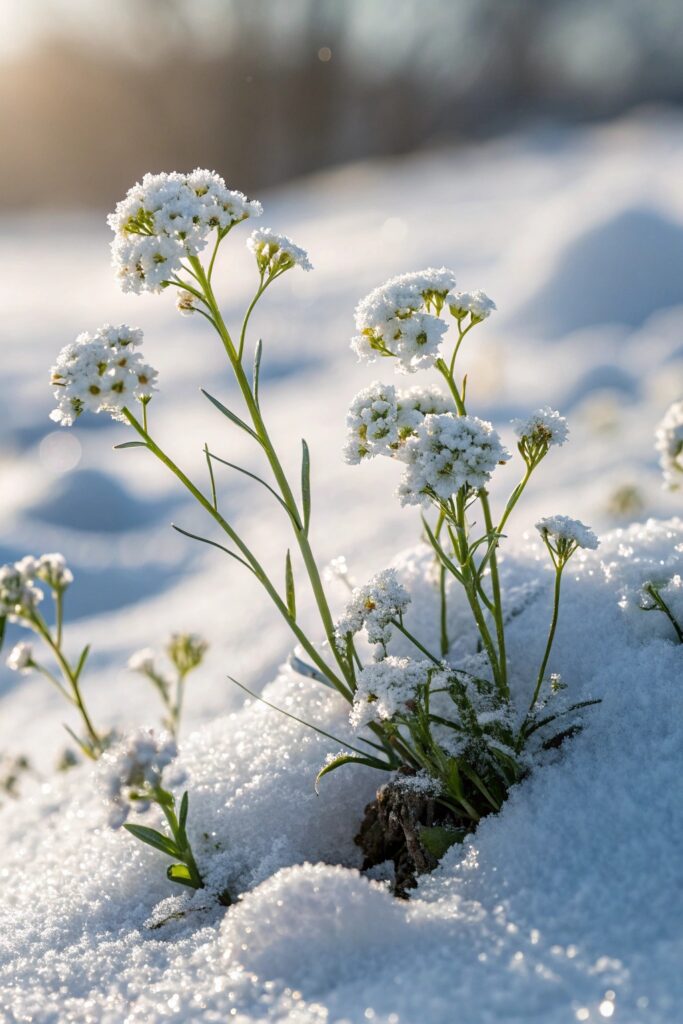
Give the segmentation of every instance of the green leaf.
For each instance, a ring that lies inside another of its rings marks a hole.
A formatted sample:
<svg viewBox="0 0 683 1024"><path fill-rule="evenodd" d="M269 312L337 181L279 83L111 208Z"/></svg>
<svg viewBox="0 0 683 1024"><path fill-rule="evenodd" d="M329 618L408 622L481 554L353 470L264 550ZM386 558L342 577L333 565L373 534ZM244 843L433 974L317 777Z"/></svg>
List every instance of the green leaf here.
<svg viewBox="0 0 683 1024"><path fill-rule="evenodd" d="M5 635L6 631L7 617L5 616L0 616L0 650L2 649L4 642Z"/></svg>
<svg viewBox="0 0 683 1024"><path fill-rule="evenodd" d="M77 665L74 673L76 681L78 681L82 672L90 652L91 646L89 643L83 650L81 654Z"/></svg>
<svg viewBox="0 0 683 1024"><path fill-rule="evenodd" d="M118 450L131 448L142 447L147 448L148 446L147 442L135 441L130 441L129 442L125 442L113 446L114 450Z"/></svg>
<svg viewBox="0 0 683 1024"><path fill-rule="evenodd" d="M179 831L184 838L186 834L186 825L189 807L189 796L187 790L183 795L179 810Z"/></svg>
<svg viewBox="0 0 683 1024"><path fill-rule="evenodd" d="M245 567L254 574L254 569L243 559L235 553L220 543L190 532L172 523L171 525L174 530L187 537L220 549Z"/></svg>
<svg viewBox="0 0 683 1024"><path fill-rule="evenodd" d="M430 543L442 564L462 583L464 583L464 579L461 572L457 569L452 560L448 558L442 546L432 530L425 516L422 514L422 521Z"/></svg>
<svg viewBox="0 0 683 1024"><path fill-rule="evenodd" d="M253 379L252 389L257 407L259 406L259 381L260 367L263 347L261 338L259 338L255 348L254 358Z"/></svg>
<svg viewBox="0 0 683 1024"><path fill-rule="evenodd" d="M170 881L196 889L197 885L193 880L190 872L185 864L176 863L169 866L167 870L167 877Z"/></svg>
<svg viewBox="0 0 683 1024"><path fill-rule="evenodd" d="M302 489L302 498L304 521L304 534L308 537L311 513L310 467L310 452L306 441L302 439L302 479L301 483Z"/></svg>
<svg viewBox="0 0 683 1024"><path fill-rule="evenodd" d="M180 852L176 845L171 839L155 830L144 826L126 823L124 827L129 833L142 842L170 856L175 857L179 856Z"/></svg>
<svg viewBox="0 0 683 1024"><path fill-rule="evenodd" d="M391 766L375 758L342 753L338 755L321 768L316 777L315 782L315 791L319 794L319 781L325 776L343 765L351 763L363 765L385 771L390 770Z"/></svg>
<svg viewBox="0 0 683 1024"><path fill-rule="evenodd" d="M458 843L462 843L466 834L465 830L457 830L453 828L442 826L435 826L431 827L423 826L420 829L420 839L426 850L439 860L440 860L450 847Z"/></svg>
<svg viewBox="0 0 683 1024"><path fill-rule="evenodd" d="M200 389L207 399L233 423L238 426L251 436L261 445L261 441L256 432L235 414L228 409L218 400L206 391L204 389Z"/></svg>
<svg viewBox="0 0 683 1024"><path fill-rule="evenodd" d="M295 587L290 552L288 548L286 558L286 569L285 573L286 585L286 601L289 614L293 621L296 621L296 606Z"/></svg>
<svg viewBox="0 0 683 1024"><path fill-rule="evenodd" d="M208 451L208 457L245 475L258 482L270 492L290 516L292 516L285 502L269 484L257 475ZM295 519L295 525L299 527L298 523Z"/></svg>

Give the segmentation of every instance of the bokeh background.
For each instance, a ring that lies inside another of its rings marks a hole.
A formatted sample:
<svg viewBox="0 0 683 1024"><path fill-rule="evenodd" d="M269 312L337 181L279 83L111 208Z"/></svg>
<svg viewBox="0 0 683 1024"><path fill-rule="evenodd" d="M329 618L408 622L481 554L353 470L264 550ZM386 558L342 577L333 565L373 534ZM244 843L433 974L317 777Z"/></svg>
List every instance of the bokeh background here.
<svg viewBox="0 0 683 1024"><path fill-rule="evenodd" d="M680 512L681 499L662 491L653 445L655 424L683 388L683 13L679 0L208 0L60 0L0 0L0 300L2 304L0 455L0 561L49 550L63 550L77 575L68 601L72 643L94 643L88 691L97 718L122 726L156 715L152 697L124 668L128 654L142 645L160 646L172 629L201 629L212 649L187 711L191 726L241 700L225 681L228 672L257 687L271 677L288 650L288 635L256 588L231 564L171 532L170 521L198 531L208 528L165 473L136 452L111 452L126 430L100 417L84 417L72 432L53 429L48 370L62 344L105 321L143 326L148 356L160 369L161 392L152 405L154 430L180 463L202 480L202 444L209 438L222 456L260 472L259 460L199 396L200 385L235 403L219 349L203 324L177 317L171 296L137 297L120 294L109 266L106 213L144 172L209 166L265 205L264 224L287 233L310 251L316 272L288 274L259 310L252 326L266 343L262 377L267 415L294 478L301 435L310 440L314 470L314 537L321 564L343 552L360 580L419 537L419 520L390 497L399 476L394 465L346 468L341 459L345 411L354 392L391 369L358 367L348 347L356 301L391 274L430 265L454 267L462 288L484 287L500 310L474 337L464 357L475 411L492 419L512 445L509 420L549 401L569 416L573 442L550 458L510 531L516 544L532 533L536 515L565 511L605 531L642 517ZM58 725L65 713L43 680L16 676L0 670L0 750L53 758L64 745ZM218 481L223 507L279 579L288 530L260 492L227 475ZM237 323L256 283L242 230L221 256L219 283L228 318ZM496 482L495 498L502 501L514 482L512 468ZM301 620L317 627L303 587L299 600Z"/></svg>

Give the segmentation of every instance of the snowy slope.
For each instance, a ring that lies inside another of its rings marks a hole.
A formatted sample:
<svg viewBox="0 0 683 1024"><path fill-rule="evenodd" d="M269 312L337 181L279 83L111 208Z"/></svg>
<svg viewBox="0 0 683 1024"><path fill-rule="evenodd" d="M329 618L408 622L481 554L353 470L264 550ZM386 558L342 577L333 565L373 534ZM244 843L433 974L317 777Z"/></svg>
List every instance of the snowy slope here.
<svg viewBox="0 0 683 1024"><path fill-rule="evenodd" d="M203 521L146 453L110 451L126 429L92 419L69 433L50 431L46 371L57 350L81 330L124 320L145 328L148 357L160 370L161 392L152 407L154 429L182 464L202 476L201 444L210 438L219 454L255 469L256 456L197 393L200 384L227 401L232 397L218 346L202 324L178 319L170 297L121 297L108 271L107 232L99 219L55 218L47 222L6 222L1 235L5 415L0 423L0 554L3 561L30 551L63 550L74 569L72 644L92 640L95 652L86 688L97 720L128 727L158 715L152 694L123 668L129 652L181 628L202 630L213 645L205 666L193 679L182 758L191 775L193 827L217 833L201 856L248 895L229 915L198 911L184 922L150 933L142 924L169 891L154 854L105 829L106 811L87 769L53 777L65 711L43 681L0 672L0 751L30 754L44 778L22 801L0 811L2 997L9 1021L225 1020L231 1007L237 1020L432 1022L614 1020L667 1022L679 998L681 817L675 798L681 766L680 706L681 656L662 623L632 606L637 585L662 559L681 572L681 524L615 534L573 574L563 612L555 665L577 693L603 697L581 736L513 795L501 816L484 822L464 855L456 850L407 906L347 868L358 863L352 836L376 781L371 771L333 774L316 799L311 779L331 745L259 705L235 712L243 697L226 682L228 673L257 688L273 678L289 647L289 637L253 584L234 567L168 530L169 521L201 530ZM418 538L417 516L390 499L398 468L389 464L347 468L341 461L346 406L356 390L388 369L357 367L347 345L356 299L394 272L445 263L455 269L461 287L485 287L501 310L472 340L467 355L472 410L491 418L510 442L509 418L551 401L570 419L571 443L550 456L510 526L516 553L506 564L510 586L540 571L523 537L540 513L568 512L603 530L621 525L609 496L621 485L636 484L643 498L638 516L677 514L681 500L662 492L652 447L652 432L666 405L683 391L683 124L662 116L579 133L546 133L387 164L360 165L317 177L265 198L265 222L309 248L317 272L288 275L260 308L252 331L264 339L263 405L293 476L302 435L311 443L314 486L313 539L321 564L343 551L359 580L384 566ZM288 539L286 519L226 470L220 498L277 575ZM284 673L269 689L270 700L289 701L340 735L345 711L313 685ZM548 614L542 592L511 633L511 657L520 683L529 678ZM235 320L254 286L252 262L235 242L220 267L227 308ZM402 562L414 588L424 587L419 557ZM513 484L512 469L497 473L498 501ZM302 592L299 599L303 621L316 621Z"/></svg>

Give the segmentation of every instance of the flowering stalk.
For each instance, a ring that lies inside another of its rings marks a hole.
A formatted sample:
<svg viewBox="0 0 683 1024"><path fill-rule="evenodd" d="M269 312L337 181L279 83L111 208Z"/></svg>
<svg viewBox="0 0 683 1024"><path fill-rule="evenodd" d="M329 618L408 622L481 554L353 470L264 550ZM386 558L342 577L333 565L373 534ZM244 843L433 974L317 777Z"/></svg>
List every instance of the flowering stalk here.
<svg viewBox="0 0 683 1024"><path fill-rule="evenodd" d="M174 669L174 678L169 679L163 669L159 667L154 650L146 648L137 652L129 658L128 667L131 671L139 673L149 680L158 692L166 713L163 723L174 738L178 736L184 700L185 686L188 675L200 665L206 652L208 645L202 637L189 633L176 633L171 636L165 651Z"/></svg>

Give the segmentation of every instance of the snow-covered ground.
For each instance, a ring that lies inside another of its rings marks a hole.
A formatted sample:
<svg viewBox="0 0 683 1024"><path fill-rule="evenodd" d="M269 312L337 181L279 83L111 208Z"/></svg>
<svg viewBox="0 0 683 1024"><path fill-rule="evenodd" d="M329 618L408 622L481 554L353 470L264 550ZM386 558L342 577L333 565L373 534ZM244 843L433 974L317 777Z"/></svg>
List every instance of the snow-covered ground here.
<svg viewBox="0 0 683 1024"><path fill-rule="evenodd" d="M465 849L455 847L407 905L357 874L353 834L378 781L371 770L343 769L324 780L317 798L311 782L331 743L258 704L245 707L228 674L258 689L274 677L290 647L289 636L253 582L219 555L172 533L169 522L202 530L202 519L145 452L110 450L128 434L100 416L61 433L50 429L47 369L59 348L81 330L123 321L145 328L147 356L160 370L161 393L151 406L155 432L180 463L201 478L205 439L218 454L256 470L256 455L199 394L199 385L235 405L219 347L205 324L178 318L170 296L135 298L118 293L108 265L108 232L99 219L58 217L2 224L3 416L0 422L0 561L48 550L63 550L77 577L69 595L71 643L94 643L86 690L96 720L124 728L159 717L153 694L123 667L133 649L162 643L173 628L201 630L213 645L204 667L191 680L181 757L190 775L192 826L203 863L246 895L229 913L208 910L150 932L143 924L171 891L156 855L106 827L106 810L88 768L55 777L65 710L41 678L0 674L0 753L29 754L42 778L0 811L0 1009L10 1021L259 1021L416 1024L590 1020L671 1021L683 995L680 978L683 817L677 795L682 761L681 648L672 643L664 617L636 608L637 585L645 578L682 571L683 527L679 520L610 533L597 554L571 564L554 663L577 697L601 697L582 734L514 793L498 818L486 820ZM572 442L549 456L512 521L505 571L508 588L539 577L538 595L511 628L510 655L518 687L528 685L547 621L549 574L530 533L539 514L575 514L604 534L631 520L678 515L682 499L662 491L652 444L655 424L683 388L683 122L662 115L583 132L541 132L472 149L344 168L297 184L264 199L264 222L307 247L317 270L286 275L258 309L252 332L265 340L261 401L286 463L296 477L301 436L310 442L313 467L313 540L321 565L342 552L361 581L418 540L418 515L391 499L398 468L384 459L352 469L341 462L346 406L358 389L389 370L358 366L348 348L355 301L394 272L447 264L463 288L482 287L498 301L499 313L474 333L466 352L471 410L492 419L512 447L509 419L548 401L569 417ZM226 472L220 480L221 502L279 579L289 524L258 490ZM317 685L285 672L268 689L269 698L342 734L346 709ZM227 310L236 318L253 288L253 262L233 240L218 274ZM422 607L432 600L419 551L398 560ZM613 495L633 484L640 506L620 516ZM515 481L512 467L495 474L494 500L500 501ZM302 622L316 622L302 591L298 597Z"/></svg>

